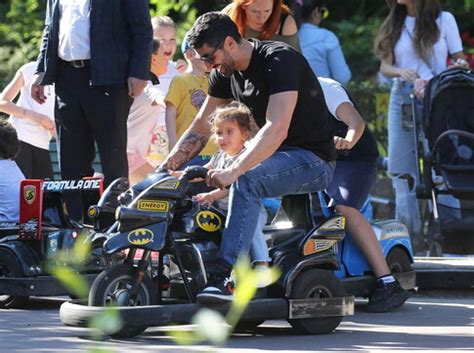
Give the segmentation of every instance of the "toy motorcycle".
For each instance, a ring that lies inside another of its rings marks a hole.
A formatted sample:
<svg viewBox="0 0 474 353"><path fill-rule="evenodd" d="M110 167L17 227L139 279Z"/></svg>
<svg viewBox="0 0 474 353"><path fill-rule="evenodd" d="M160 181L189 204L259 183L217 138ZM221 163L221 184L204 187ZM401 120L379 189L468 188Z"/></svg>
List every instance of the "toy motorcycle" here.
<svg viewBox="0 0 474 353"><path fill-rule="evenodd" d="M99 235L108 238L104 243L104 253L110 255L129 250L123 263L105 269L92 283L89 298L89 306L67 303L63 304L60 313L62 321L69 325L81 325L85 323L89 314L106 305L117 305L124 316L125 327L115 335L121 337L135 336L150 326L189 321L193 313L201 307L195 303L196 294L206 285L208 271L214 266L225 222L225 216L215 208L205 208L187 194L190 179L206 177L207 169L200 167L189 167L179 180L165 172L157 172L125 192L119 197L121 205L115 211L116 220L105 234ZM276 318L285 318L297 329L306 333L319 334L331 332L338 326L344 316L353 314L353 297L345 295L344 287L333 272L338 268L337 243L344 238L344 218L338 215L315 224L310 211L308 195L293 195L284 198L281 210L271 225L266 227L265 232L271 243L270 254L274 265L282 269L282 275L276 283L267 288L265 297L252 301L241 319L245 324L256 326L267 319ZM104 219L110 219L110 214L118 187L110 192L115 196L111 198L105 192L98 206L91 208L91 214L95 214L96 224L104 224ZM218 305L215 309L226 310L226 305ZM158 252L159 256L154 261L152 255ZM143 252L137 262L138 251Z"/></svg>

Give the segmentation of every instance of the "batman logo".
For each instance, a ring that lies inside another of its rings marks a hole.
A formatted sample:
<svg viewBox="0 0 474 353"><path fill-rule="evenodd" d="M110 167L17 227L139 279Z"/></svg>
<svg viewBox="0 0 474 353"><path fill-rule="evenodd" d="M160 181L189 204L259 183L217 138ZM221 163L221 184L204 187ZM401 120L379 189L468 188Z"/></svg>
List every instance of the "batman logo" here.
<svg viewBox="0 0 474 353"><path fill-rule="evenodd" d="M197 214L196 219L198 226L202 229L208 232L214 232L220 229L221 225L221 220L219 216L213 212L209 211L205 210L207 211L202 211Z"/></svg>
<svg viewBox="0 0 474 353"><path fill-rule="evenodd" d="M127 237L130 244L134 245L141 246L148 244L152 242L154 238L154 233L150 230L145 228L141 228L130 232Z"/></svg>

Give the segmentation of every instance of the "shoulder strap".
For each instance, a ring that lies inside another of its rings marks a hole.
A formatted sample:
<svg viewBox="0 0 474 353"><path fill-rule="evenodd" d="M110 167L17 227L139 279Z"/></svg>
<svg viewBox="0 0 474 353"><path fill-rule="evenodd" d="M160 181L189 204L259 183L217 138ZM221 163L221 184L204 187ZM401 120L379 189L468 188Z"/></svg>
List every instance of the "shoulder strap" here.
<svg viewBox="0 0 474 353"><path fill-rule="evenodd" d="M279 35L283 35L283 29L286 19L287 19L289 14L287 13L285 13L281 15L280 20L280 28L278 34Z"/></svg>

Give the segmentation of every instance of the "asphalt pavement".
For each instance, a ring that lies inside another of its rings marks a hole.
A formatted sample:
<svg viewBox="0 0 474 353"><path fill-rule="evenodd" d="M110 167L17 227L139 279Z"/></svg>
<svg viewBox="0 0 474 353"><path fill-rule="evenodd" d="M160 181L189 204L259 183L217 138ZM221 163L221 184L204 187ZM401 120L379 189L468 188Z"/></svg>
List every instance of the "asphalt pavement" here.
<svg viewBox="0 0 474 353"><path fill-rule="evenodd" d="M356 315L346 317L337 329L331 334L319 336L307 336L297 335L285 321L268 321L259 327L255 333L235 333L225 346L216 348L206 344L176 345L169 336L170 327L159 327L149 328L141 335L129 340L91 339L91 329L67 327L60 323L58 309L65 298L33 298L25 309L0 310L0 353L21 352L35 353L52 352L58 353L75 352L138 352L142 353L169 352L208 352L257 353L275 352L279 353L294 352L404 352L411 351L436 352L474 352L474 289L463 291L431 291L414 294L400 311L381 314L369 314L364 311L366 300L356 300ZM178 327L179 330L191 330L192 325Z"/></svg>

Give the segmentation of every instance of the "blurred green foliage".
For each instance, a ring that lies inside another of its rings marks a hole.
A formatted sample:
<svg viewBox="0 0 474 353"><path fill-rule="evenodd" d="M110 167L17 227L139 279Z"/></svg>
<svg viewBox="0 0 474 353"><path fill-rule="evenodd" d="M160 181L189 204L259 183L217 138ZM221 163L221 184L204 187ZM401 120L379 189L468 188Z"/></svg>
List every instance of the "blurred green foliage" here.
<svg viewBox="0 0 474 353"><path fill-rule="evenodd" d="M0 84L2 88L10 81L19 67L23 64L32 60L35 60L38 55L38 49L40 44L41 36L44 24L44 17L46 6L46 2L37 0L12 0L0 3Z"/></svg>

